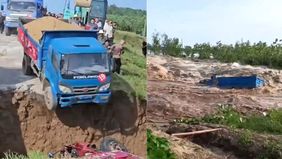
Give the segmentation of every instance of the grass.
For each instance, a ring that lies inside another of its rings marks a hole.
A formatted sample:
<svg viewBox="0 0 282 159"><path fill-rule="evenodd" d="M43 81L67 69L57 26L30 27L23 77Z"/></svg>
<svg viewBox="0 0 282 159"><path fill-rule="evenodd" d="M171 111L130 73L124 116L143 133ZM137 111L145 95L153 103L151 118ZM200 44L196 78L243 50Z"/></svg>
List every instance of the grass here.
<svg viewBox="0 0 282 159"><path fill-rule="evenodd" d="M221 105L218 111L218 113L212 115L208 115L202 118L196 118L184 119L176 120L176 122L178 122L190 124L198 124L202 122L207 123L226 125L233 128L243 129L253 131L259 133L282 134L282 111L281 109L277 110L272 110L268 112L264 115L254 114L247 116L243 115L235 110L232 106L228 105Z"/></svg>
<svg viewBox="0 0 282 159"><path fill-rule="evenodd" d="M157 137L153 135L151 130L147 130L147 158L150 159L176 159L176 156L170 149L168 140L164 138Z"/></svg>
<svg viewBox="0 0 282 159"><path fill-rule="evenodd" d="M29 156L20 155L13 153L5 153L5 158L3 159L44 159L48 158L47 155L44 154L39 152L31 152L27 155Z"/></svg>
<svg viewBox="0 0 282 159"><path fill-rule="evenodd" d="M143 56L142 51L142 42L145 38L134 33L127 32L121 31L117 31L115 35L115 42L119 44L119 41L123 39L127 42L125 52L122 57L122 75L121 77L125 79L131 86L136 92L137 96L142 100L146 100L146 82L147 78L146 63L146 58Z"/></svg>

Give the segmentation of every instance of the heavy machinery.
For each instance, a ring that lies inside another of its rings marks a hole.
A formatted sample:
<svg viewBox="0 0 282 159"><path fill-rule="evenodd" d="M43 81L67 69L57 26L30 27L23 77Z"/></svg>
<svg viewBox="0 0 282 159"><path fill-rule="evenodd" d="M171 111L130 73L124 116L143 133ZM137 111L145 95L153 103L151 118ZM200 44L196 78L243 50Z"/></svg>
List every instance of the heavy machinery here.
<svg viewBox="0 0 282 159"><path fill-rule="evenodd" d="M107 16L108 2L107 0L92 0L90 7L90 10L88 15L88 19L98 18L99 19L102 21L102 25L104 26L105 21L107 17L105 16Z"/></svg>
<svg viewBox="0 0 282 159"><path fill-rule="evenodd" d="M101 20L102 21L102 25L104 25L106 18L108 5L108 1L106 0L76 0L75 3L74 13L72 14L69 13L69 4L67 8L66 6L65 13L65 19L67 19L75 17L81 17L84 25L88 25L86 24L91 20L89 19L97 18ZM65 3L68 4L70 3Z"/></svg>
<svg viewBox="0 0 282 159"><path fill-rule="evenodd" d="M34 20L20 19L20 25L18 29L18 39L23 46L24 50L24 56L22 64L23 73L27 75L36 74L42 82L46 105L49 110L54 110L58 107L67 107L75 104L84 103L95 103L104 105L109 102L111 95L111 89L112 71L110 55L107 53L107 49L97 40L97 32L81 30L79 27L66 23L52 17L44 17ZM36 31L28 28L34 28L37 27L37 32L33 32ZM46 25L39 25L37 24L45 24ZM55 26L58 28L51 28Z"/></svg>
<svg viewBox="0 0 282 159"><path fill-rule="evenodd" d="M6 18L5 23L5 34L6 36L10 36L12 33L16 32L17 28L19 25L18 21L19 17L34 19L38 18L43 16L43 0L2 0L1 7L1 11L5 13Z"/></svg>

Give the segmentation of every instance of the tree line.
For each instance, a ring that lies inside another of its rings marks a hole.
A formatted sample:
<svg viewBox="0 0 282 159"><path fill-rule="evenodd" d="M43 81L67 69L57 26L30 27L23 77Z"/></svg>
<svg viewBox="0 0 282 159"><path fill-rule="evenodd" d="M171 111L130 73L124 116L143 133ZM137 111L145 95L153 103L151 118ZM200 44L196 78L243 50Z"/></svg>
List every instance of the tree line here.
<svg viewBox="0 0 282 159"><path fill-rule="evenodd" d="M108 19L113 20L111 21L117 22L119 31L120 30L132 32L136 32L134 33L145 35L146 33L146 11L138 9L124 8L118 7L115 5L110 5L108 9Z"/></svg>
<svg viewBox="0 0 282 159"><path fill-rule="evenodd" d="M234 44L224 44L219 41L214 46L209 43L200 43L202 44L197 43L192 46L184 46L181 41L177 38L171 38L164 34L155 33L152 37L152 44L149 44L148 49L156 54L160 54L178 57L186 57L195 58L195 54L200 59L215 59L220 61L229 63L232 62L238 62L242 64L257 65L262 65L274 68L282 69L282 39L275 39L273 43L269 45L265 42L260 41L255 43L250 43L250 41L241 42L237 42Z"/></svg>

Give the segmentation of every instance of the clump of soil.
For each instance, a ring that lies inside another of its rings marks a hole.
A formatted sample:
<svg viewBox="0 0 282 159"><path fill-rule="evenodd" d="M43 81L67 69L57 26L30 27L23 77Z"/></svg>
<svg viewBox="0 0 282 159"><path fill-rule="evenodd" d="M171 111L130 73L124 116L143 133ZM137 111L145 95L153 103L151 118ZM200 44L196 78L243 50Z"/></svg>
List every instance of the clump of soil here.
<svg viewBox="0 0 282 159"><path fill-rule="evenodd" d="M0 100L1 105L0 110L0 128L1 132L0 137L0 152L6 152L9 150L23 154L29 151L37 151L46 153L60 150L63 146L79 142L85 142L98 145L99 147L101 140L105 137L111 137L121 142L129 149L131 153L144 157L146 156L146 127L144 123L145 110L141 109L145 103L140 103L129 100L126 92L119 91L117 92L113 92L113 103L106 106L88 105L81 105L70 108L63 109L59 109L55 112L49 112L43 103L43 96L36 94L30 94L30 92L2 93Z"/></svg>
<svg viewBox="0 0 282 159"><path fill-rule="evenodd" d="M167 80L173 80L173 77L171 73L164 67L158 64L151 64L153 63L149 64L149 66L148 66L151 71L148 72L153 75L150 76L154 76L156 79Z"/></svg>
<svg viewBox="0 0 282 159"><path fill-rule="evenodd" d="M27 29L29 33L37 42L41 39L42 35L42 31L47 31L64 30L82 30L80 27L64 22L53 17L43 17L38 19L37 19L28 23L24 25L25 29Z"/></svg>

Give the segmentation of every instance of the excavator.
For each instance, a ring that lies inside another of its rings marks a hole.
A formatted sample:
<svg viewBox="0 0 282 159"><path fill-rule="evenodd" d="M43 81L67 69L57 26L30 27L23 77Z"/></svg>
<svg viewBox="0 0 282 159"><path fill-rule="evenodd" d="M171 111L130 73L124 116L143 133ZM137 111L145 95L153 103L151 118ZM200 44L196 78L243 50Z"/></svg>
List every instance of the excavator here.
<svg viewBox="0 0 282 159"><path fill-rule="evenodd" d="M97 18L101 20L103 25L104 25L106 19L108 6L108 1L106 0L75 0L75 4L74 13L73 17L81 17L83 21L83 24L85 25L91 20L89 19Z"/></svg>

